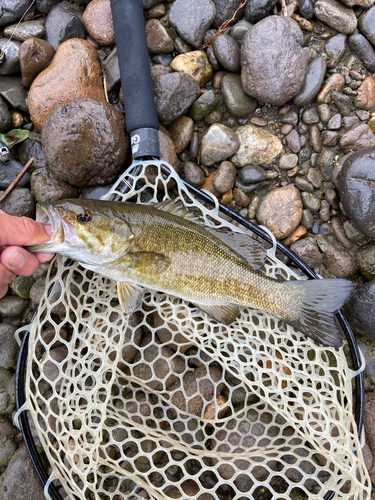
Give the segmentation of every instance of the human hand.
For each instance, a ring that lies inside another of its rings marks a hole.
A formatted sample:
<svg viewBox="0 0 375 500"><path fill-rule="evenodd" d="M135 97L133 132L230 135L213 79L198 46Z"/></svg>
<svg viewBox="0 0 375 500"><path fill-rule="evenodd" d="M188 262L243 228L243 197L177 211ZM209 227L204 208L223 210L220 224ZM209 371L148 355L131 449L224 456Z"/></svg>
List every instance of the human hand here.
<svg viewBox="0 0 375 500"><path fill-rule="evenodd" d="M41 223L25 217L19 217L11 216L0 210L0 298L6 294L8 288L8 284L14 280L16 275L29 276L35 272L39 264L48 261L53 254L39 253L32 254L22 247L25 245L39 244L49 240L51 236L51 232L50 225Z"/></svg>

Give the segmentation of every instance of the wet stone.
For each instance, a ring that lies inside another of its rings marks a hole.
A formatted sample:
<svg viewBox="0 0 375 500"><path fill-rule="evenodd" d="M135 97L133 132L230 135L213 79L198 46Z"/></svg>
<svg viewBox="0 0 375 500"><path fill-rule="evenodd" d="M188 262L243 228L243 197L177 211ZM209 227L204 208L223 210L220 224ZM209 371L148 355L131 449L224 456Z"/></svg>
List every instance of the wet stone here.
<svg viewBox="0 0 375 500"><path fill-rule="evenodd" d="M279 164L279 168L283 170L288 170L292 169L297 165L298 161L298 156L295 154L285 154L280 157Z"/></svg>
<svg viewBox="0 0 375 500"><path fill-rule="evenodd" d="M176 37L174 41L175 49L176 49L178 53L182 54L184 53L191 52L193 49L193 47L180 37Z"/></svg>
<svg viewBox="0 0 375 500"><path fill-rule="evenodd" d="M326 72L326 60L322 57L318 57L312 61L309 65L307 74L306 79L301 90L295 97L293 101L296 106L305 106L311 102L318 94L320 90L323 83Z"/></svg>
<svg viewBox="0 0 375 500"><path fill-rule="evenodd" d="M193 133L194 125L193 119L184 115L175 120L170 126L169 131L174 144L176 153L179 154L189 145Z"/></svg>
<svg viewBox="0 0 375 500"><path fill-rule="evenodd" d="M319 233L315 237L317 243L320 249L323 253L323 261L328 271L338 278L350 279L354 277L357 272L357 265L354 257L347 252L339 249L337 240L329 238L330 237ZM336 244L333 243L335 240Z"/></svg>
<svg viewBox="0 0 375 500"><path fill-rule="evenodd" d="M331 96L333 101L336 105L338 109L342 116L347 116L351 113L352 101L353 100L351 97L344 94L340 92L341 93L333 91Z"/></svg>
<svg viewBox="0 0 375 500"><path fill-rule="evenodd" d="M18 156L20 161L24 166L31 157L34 157L35 159L32 166L33 169L43 167L47 165L42 148L41 140L41 134L35 131L31 131L28 138L20 144L18 151ZM28 174L26 174L26 178L28 178ZM18 184L19 187L23 187L21 186Z"/></svg>
<svg viewBox="0 0 375 500"><path fill-rule="evenodd" d="M220 27L222 23L228 19L232 18L234 14L240 6L243 0L213 0L215 4L216 8L216 14L214 19L212 25L216 28ZM238 11L234 21L239 21L237 20L243 17L244 7Z"/></svg>
<svg viewBox="0 0 375 500"><path fill-rule="evenodd" d="M287 145L292 152L293 153L298 153L301 149L301 144L300 137L297 131L296 130L292 130L286 137L286 141Z"/></svg>
<svg viewBox="0 0 375 500"><path fill-rule="evenodd" d="M61 43L69 39L78 38L85 39L86 33L82 18L83 13L79 6L72 4L65 0L63 0L51 9L47 17L45 26L46 32L46 41L50 43L56 51Z"/></svg>
<svg viewBox="0 0 375 500"><path fill-rule="evenodd" d="M165 53L171 53L174 49L174 41L168 33L166 29L158 19L152 19L147 21L145 26L146 32L147 45L150 52L154 54Z"/></svg>
<svg viewBox="0 0 375 500"><path fill-rule="evenodd" d="M291 110L281 116L281 122L285 124L289 124L293 126L291 127L296 127L298 123L298 115L295 110Z"/></svg>
<svg viewBox="0 0 375 500"><path fill-rule="evenodd" d="M35 20L31 21L23 22L17 25L11 25L4 29L4 36L8 37L12 36L12 40L16 40L22 42L31 37L42 38L45 33L45 20L41 19L42 20Z"/></svg>
<svg viewBox="0 0 375 500"><path fill-rule="evenodd" d="M297 24L291 18L276 16L269 16L258 23L250 30L246 34L241 45L241 79L243 90L249 95L264 103L280 105L286 102L298 94L301 90L306 77L308 66L307 54L303 50L301 46L303 35Z"/></svg>
<svg viewBox="0 0 375 500"><path fill-rule="evenodd" d="M0 96L0 133L2 133L7 132L10 128L11 123L12 119L9 109L7 105Z"/></svg>
<svg viewBox="0 0 375 500"><path fill-rule="evenodd" d="M321 121L324 123L328 123L329 120L331 116L331 112L329 107L328 104L320 104L317 109L318 109L319 116Z"/></svg>
<svg viewBox="0 0 375 500"><path fill-rule="evenodd" d="M323 150L319 157L318 161L317 166L324 180L329 181L333 180L332 179L333 170L334 166L333 162L335 154L334 151L328 149L324 149L326 150Z"/></svg>
<svg viewBox="0 0 375 500"><path fill-rule="evenodd" d="M225 104L231 114L237 117L245 116L254 112L257 106L257 100L245 94L242 88L240 75L231 73L227 73L222 79L221 84L221 89Z"/></svg>
<svg viewBox="0 0 375 500"><path fill-rule="evenodd" d="M29 189L25 188L15 188L6 198L0 205L0 209L11 215L22 217L21 216L33 217L35 210L35 202L33 197ZM2 195L4 191L0 191L0 195Z"/></svg>
<svg viewBox="0 0 375 500"><path fill-rule="evenodd" d="M32 276L24 276L19 275L12 281L13 282L9 285L15 294L24 299L29 299L30 297L30 290L34 282L34 280Z"/></svg>
<svg viewBox="0 0 375 500"><path fill-rule="evenodd" d="M36 0L36 2L35 4L38 11L39 12L42 14L48 14L52 8L53 7L60 1L58 0Z"/></svg>
<svg viewBox="0 0 375 500"><path fill-rule="evenodd" d="M250 184L253 184L258 183L267 179L267 175L265 170L261 167L256 165L248 165L250 166L243 167L240 172L240 176L243 182Z"/></svg>
<svg viewBox="0 0 375 500"><path fill-rule="evenodd" d="M320 153L322 150L322 139L320 133L320 131L317 125L312 125L310 128L310 137L309 141L311 146L316 153Z"/></svg>
<svg viewBox="0 0 375 500"><path fill-rule="evenodd" d="M115 108L105 101L94 99L79 99L65 106L56 106L48 116L42 134L43 150L50 170L59 178L76 186L85 186L99 184L108 184L115 180L127 156L129 148L129 139L124 130L123 117ZM72 129L76 131L73 137L71 133ZM80 155L75 154L78 150L82 151ZM106 134L101 133L104 127ZM105 156L101 153L106 150Z"/></svg>
<svg viewBox="0 0 375 500"><path fill-rule="evenodd" d="M274 0L250 0L246 5L245 16L246 20L252 23L256 23L260 20L266 17L269 12L274 6L277 2Z"/></svg>
<svg viewBox="0 0 375 500"><path fill-rule="evenodd" d="M366 111L361 109L357 109L355 112L358 117L363 121L367 121L369 119L370 115L369 111Z"/></svg>
<svg viewBox="0 0 375 500"><path fill-rule="evenodd" d="M304 208L311 210L312 212L316 212L320 210L320 205L321 207L320 201L318 198L311 193L305 192L301 192L301 196L303 203Z"/></svg>
<svg viewBox="0 0 375 500"><path fill-rule="evenodd" d="M28 38L21 46L19 50L20 67L22 76L22 85L29 88L30 86L38 74L46 68L50 63L55 53L54 48L46 41L35 38Z"/></svg>
<svg viewBox="0 0 375 500"><path fill-rule="evenodd" d="M201 162L205 165L209 166L221 161L225 160L233 155L239 148L240 143L235 133L229 128L221 124L213 124L202 137L201 146Z"/></svg>
<svg viewBox="0 0 375 500"><path fill-rule="evenodd" d="M375 51L368 40L361 34L357 33L349 38L348 44L349 48L361 61L364 65L367 70L373 73L375 72Z"/></svg>
<svg viewBox="0 0 375 500"><path fill-rule="evenodd" d="M14 295L8 295L0 299L0 312L3 316L11 318L15 317L20 316L24 313L28 305L28 301Z"/></svg>
<svg viewBox="0 0 375 500"><path fill-rule="evenodd" d="M204 119L204 123L208 126L209 126L215 123L221 123L223 120L223 114L221 111L217 110L213 110L212 112L207 115Z"/></svg>
<svg viewBox="0 0 375 500"><path fill-rule="evenodd" d="M215 53L216 57L219 62L225 69L229 71L234 72L238 71L240 67L240 50L238 45L234 39L226 33L220 35L214 39L213 46Z"/></svg>
<svg viewBox="0 0 375 500"><path fill-rule="evenodd" d="M233 163L229 161L223 161L216 172L214 173L213 180L213 185L216 190L220 193L225 193L229 191L233 188L234 184L237 174L237 170Z"/></svg>
<svg viewBox="0 0 375 500"><path fill-rule="evenodd" d="M314 16L314 5L312 1L310 0L298 0L298 9L300 13L304 18L309 20L313 18Z"/></svg>
<svg viewBox="0 0 375 500"><path fill-rule="evenodd" d="M0 26L8 25L19 20L24 13L31 5L31 0L4 0L1 2L0 21Z"/></svg>
<svg viewBox="0 0 375 500"><path fill-rule="evenodd" d="M375 281L374 279L369 282L356 289L345 306L345 313L350 324L357 332L367 335L374 339L375 337L375 310L374 306L375 300Z"/></svg>
<svg viewBox="0 0 375 500"><path fill-rule="evenodd" d="M31 174L31 190L37 202L53 202L61 199L72 198L78 198L78 189L67 182L57 177L47 168L38 168Z"/></svg>
<svg viewBox="0 0 375 500"><path fill-rule="evenodd" d="M13 181L18 174L22 169L23 165L17 161L12 159L9 163L4 164L4 163L0 161L0 189L5 190ZM26 186L30 180L30 173L26 172L16 186L21 187Z"/></svg>
<svg viewBox="0 0 375 500"><path fill-rule="evenodd" d="M369 42L375 45L375 5L361 15L358 23L360 32L366 37Z"/></svg>
<svg viewBox="0 0 375 500"><path fill-rule="evenodd" d="M244 37L247 32L253 25L244 19L241 19L240 21L233 26L230 30L230 35L236 42L240 44L242 41Z"/></svg>
<svg viewBox="0 0 375 500"><path fill-rule="evenodd" d="M337 145L339 138L339 132L329 131L323 131L322 134L322 145L326 147L332 147Z"/></svg>
<svg viewBox="0 0 375 500"><path fill-rule="evenodd" d="M343 125L346 130L350 129L360 122L357 116L346 116L348 117L343 117Z"/></svg>
<svg viewBox="0 0 375 500"><path fill-rule="evenodd" d="M359 123L352 128L347 131L343 132L340 137L339 143L341 148L344 153L354 152L362 149L371 147L375 145L375 136L372 132L368 125L363 123Z"/></svg>
<svg viewBox="0 0 375 500"><path fill-rule="evenodd" d="M169 13L169 20L171 24L185 41L189 43L196 48L201 47L204 34L210 26L216 14L216 8L212 0L177 0L173 3Z"/></svg>
<svg viewBox="0 0 375 500"><path fill-rule="evenodd" d="M191 76L177 72L159 76L153 79L154 87L156 109L159 117L163 123L168 124L184 114L190 107L199 95L199 86Z"/></svg>
<svg viewBox="0 0 375 500"><path fill-rule="evenodd" d="M313 185L307 180L305 178L296 176L294 182L297 188L301 191L312 193L314 189Z"/></svg>
<svg viewBox="0 0 375 500"><path fill-rule="evenodd" d="M336 114L332 116L327 125L327 128L330 130L337 130L341 128L341 116L340 114Z"/></svg>
<svg viewBox="0 0 375 500"><path fill-rule="evenodd" d="M320 105L322 103L329 104L331 101L331 94L335 91L341 91L345 84L345 80L343 76L339 73L335 73L330 75L317 97L317 101Z"/></svg>
<svg viewBox="0 0 375 500"><path fill-rule="evenodd" d="M361 273L366 279L371 280L375 278L375 243L370 243L360 247L357 252L357 262L359 269Z"/></svg>
<svg viewBox="0 0 375 500"><path fill-rule="evenodd" d="M341 170L339 180L341 202L347 216L355 227L363 233L371 238L375 239L375 230L373 220L373 209L375 202L375 146L367 149L363 149L349 156L346 160Z"/></svg>
<svg viewBox="0 0 375 500"><path fill-rule="evenodd" d="M307 180L317 189L321 187L323 180L322 176L319 171L315 168L310 168L307 174Z"/></svg>
<svg viewBox="0 0 375 500"><path fill-rule="evenodd" d="M14 334L17 328L9 323L4 322L0 324L0 343L1 347L0 354L0 368L7 369L12 369L16 368L18 351L19 351L18 345L15 339Z"/></svg>
<svg viewBox="0 0 375 500"><path fill-rule="evenodd" d="M320 20L341 33L350 34L357 28L357 19L353 10L345 6L336 0L319 0L314 4L315 16Z"/></svg>
<svg viewBox="0 0 375 500"><path fill-rule="evenodd" d="M355 99L355 106L361 110L370 110L374 106L375 102L375 82L372 77L368 76L361 85L358 89L357 97ZM364 117L363 120L369 119L368 117Z"/></svg>
<svg viewBox="0 0 375 500"><path fill-rule="evenodd" d="M283 135L287 135L288 134L293 130L293 126L290 124L284 124L281 128L281 130L280 130Z"/></svg>
<svg viewBox="0 0 375 500"><path fill-rule="evenodd" d="M211 78L212 74L212 68L210 64L204 51L199 50L179 55L173 59L170 65L172 70L191 76L195 80L199 86L203 86Z"/></svg>
<svg viewBox="0 0 375 500"><path fill-rule="evenodd" d="M195 121L202 120L205 116L209 114L218 103L219 101L212 90L208 90L198 98L190 109L189 116Z"/></svg>
<svg viewBox="0 0 375 500"><path fill-rule="evenodd" d="M302 213L302 204L300 195L298 189L292 186L285 186L269 192L261 199L257 213L257 219L259 223L267 227L273 233L276 238L281 239L285 238L291 234L297 227L301 221Z"/></svg>
<svg viewBox="0 0 375 500"><path fill-rule="evenodd" d="M309 125L318 123L319 121L319 115L316 109L314 107L303 112L302 117L302 119L304 123Z"/></svg>
<svg viewBox="0 0 375 500"><path fill-rule="evenodd" d="M82 20L85 27L90 36L100 44L105 46L108 45L112 45L115 43L115 39L113 26L112 15L110 4L110 0L92 0L87 6L84 12Z"/></svg>
<svg viewBox="0 0 375 500"><path fill-rule="evenodd" d="M0 38L0 49L5 55L5 62L0 65L0 75L10 75L16 73L20 71L19 56L19 51L21 44L20 42L11 40L10 42L7 38Z"/></svg>
<svg viewBox="0 0 375 500"><path fill-rule="evenodd" d="M326 46L325 50L329 59L338 62L341 60L344 54L346 47L347 40L347 36L341 33L340 33L330 38Z"/></svg>

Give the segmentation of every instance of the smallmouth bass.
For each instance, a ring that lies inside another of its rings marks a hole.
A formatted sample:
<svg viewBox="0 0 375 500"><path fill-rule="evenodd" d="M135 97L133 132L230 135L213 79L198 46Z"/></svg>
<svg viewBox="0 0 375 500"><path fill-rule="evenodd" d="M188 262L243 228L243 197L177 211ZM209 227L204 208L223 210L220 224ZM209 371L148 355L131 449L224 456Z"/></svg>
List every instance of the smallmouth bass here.
<svg viewBox="0 0 375 500"><path fill-rule="evenodd" d="M57 253L76 260L84 267L116 281L120 304L124 311L129 314L137 308L142 298L144 288L164 292L190 302L216 320L225 324L231 324L239 313L239 307L244 306L263 311L287 322L303 333L321 344L337 347L342 346L342 335L335 321L334 314L344 303L354 289L354 284L343 279L279 282L262 275L260 271L265 258L265 250L249 236L208 227L198 220L178 203L170 201L151 206L120 202L80 199L37 205L37 221L51 223L52 236L48 242L28 247L28 251Z"/></svg>

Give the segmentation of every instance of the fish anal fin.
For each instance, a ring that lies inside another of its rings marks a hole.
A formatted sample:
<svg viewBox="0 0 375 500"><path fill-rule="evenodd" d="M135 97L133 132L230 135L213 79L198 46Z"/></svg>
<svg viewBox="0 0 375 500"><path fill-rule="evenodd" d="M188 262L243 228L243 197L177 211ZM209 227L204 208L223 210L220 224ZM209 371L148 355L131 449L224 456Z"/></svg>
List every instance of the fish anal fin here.
<svg viewBox="0 0 375 500"><path fill-rule="evenodd" d="M244 259L254 270L259 271L264 270L264 266L266 259L266 248L260 243L247 234L232 231L230 232L210 227L207 230L223 241L227 245L244 258Z"/></svg>
<svg viewBox="0 0 375 500"><path fill-rule="evenodd" d="M215 305L196 303L192 303L199 309L206 313L211 317L221 323L228 325L232 323L236 318L239 314L239 309L236 305L228 304Z"/></svg>
<svg viewBox="0 0 375 500"><path fill-rule="evenodd" d="M162 254L151 252L141 251L127 254L127 257L130 258L130 262L129 266L130 268L142 273L162 273L167 269L170 264L170 259Z"/></svg>
<svg viewBox="0 0 375 500"><path fill-rule="evenodd" d="M143 293L143 289L132 284L125 282L117 282L117 287L118 297L121 309L127 314L133 313L138 307L142 299Z"/></svg>

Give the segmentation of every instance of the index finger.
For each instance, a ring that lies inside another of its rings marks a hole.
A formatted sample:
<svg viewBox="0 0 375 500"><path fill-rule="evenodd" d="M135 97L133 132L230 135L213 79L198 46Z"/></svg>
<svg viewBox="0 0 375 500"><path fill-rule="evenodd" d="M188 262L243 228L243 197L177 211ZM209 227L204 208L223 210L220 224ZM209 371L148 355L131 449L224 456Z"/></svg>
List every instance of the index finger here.
<svg viewBox="0 0 375 500"><path fill-rule="evenodd" d="M50 240L50 236L44 227L50 225L38 222L26 217L18 217L12 216L0 210L0 245L3 246L14 245L19 246L39 244Z"/></svg>

